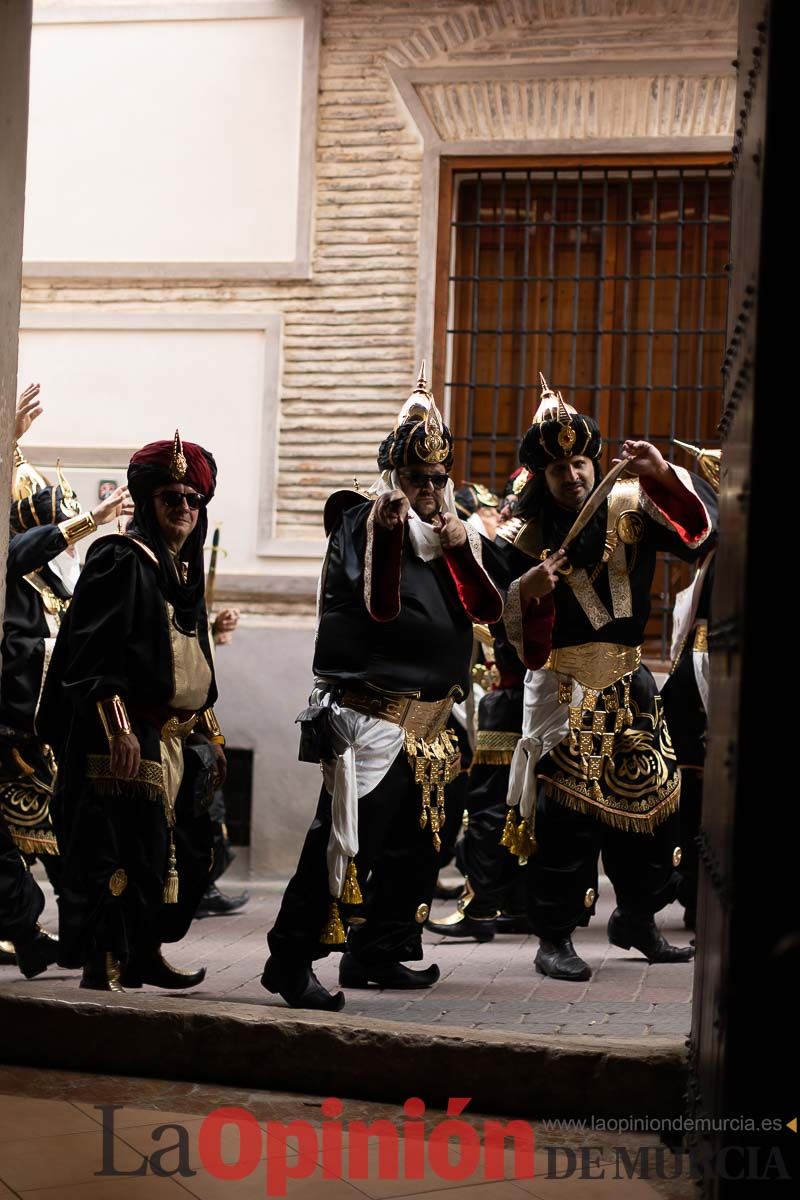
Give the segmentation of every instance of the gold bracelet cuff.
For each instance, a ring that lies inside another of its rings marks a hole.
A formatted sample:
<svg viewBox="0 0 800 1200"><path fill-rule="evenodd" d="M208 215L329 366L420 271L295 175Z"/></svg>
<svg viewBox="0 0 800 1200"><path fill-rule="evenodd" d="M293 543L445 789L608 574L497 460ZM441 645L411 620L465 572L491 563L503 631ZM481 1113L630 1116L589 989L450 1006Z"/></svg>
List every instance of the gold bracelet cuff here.
<svg viewBox="0 0 800 1200"><path fill-rule="evenodd" d="M84 512L59 523L58 527L70 547L85 537L93 533L98 529L91 512Z"/></svg>
<svg viewBox="0 0 800 1200"><path fill-rule="evenodd" d="M97 701L97 709L104 731L109 742L115 737L131 733L131 726L124 701L119 695L116 694L109 698Z"/></svg>

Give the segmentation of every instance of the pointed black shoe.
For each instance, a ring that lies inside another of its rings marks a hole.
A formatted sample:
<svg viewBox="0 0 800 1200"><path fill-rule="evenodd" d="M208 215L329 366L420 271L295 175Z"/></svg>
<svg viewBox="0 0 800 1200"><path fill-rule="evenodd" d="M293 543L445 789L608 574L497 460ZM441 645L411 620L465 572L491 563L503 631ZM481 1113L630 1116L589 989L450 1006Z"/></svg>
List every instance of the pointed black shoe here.
<svg viewBox="0 0 800 1200"><path fill-rule="evenodd" d="M440 921L427 920L425 927L431 932L444 937L462 939L470 939L480 942L487 942L493 939L495 932L495 917L478 918L473 916L467 911L458 910Z"/></svg>
<svg viewBox="0 0 800 1200"><path fill-rule="evenodd" d="M575 982L586 981L591 977L591 969L587 963L578 956L570 938L564 938L554 943L540 938L540 945L535 960L535 971L552 978Z"/></svg>
<svg viewBox="0 0 800 1200"><path fill-rule="evenodd" d="M121 972L121 981L123 988L140 988L145 984L171 990L183 990L199 985L206 978L206 969L202 967L196 971L186 971L173 967L163 957L159 947L151 952L134 957Z"/></svg>
<svg viewBox="0 0 800 1200"><path fill-rule="evenodd" d="M28 980L42 973L51 965L56 964L58 952L58 939L37 925L35 933L29 941L19 941L15 942L16 961L20 971Z"/></svg>
<svg viewBox="0 0 800 1200"><path fill-rule="evenodd" d="M195 915L195 919L228 915L238 911L245 906L249 899L249 893L245 891L237 895L227 895L220 891L216 884L211 884L201 900Z"/></svg>
<svg viewBox="0 0 800 1200"><path fill-rule="evenodd" d="M438 966L434 964L425 969L413 970L400 963L389 963L376 966L362 963L349 952L345 952L340 963L339 982L341 986L356 989L366 989L372 984L384 989L407 990L429 988L438 981L440 974Z"/></svg>
<svg viewBox="0 0 800 1200"><path fill-rule="evenodd" d="M308 965L289 967L278 962L273 955L267 960L261 980L262 986L271 993L280 995L290 1007L336 1012L341 1011L345 1003L345 998L342 992L331 993L321 983Z"/></svg>
<svg viewBox="0 0 800 1200"><path fill-rule="evenodd" d="M607 935L610 943L624 949L636 949L651 963L679 963L691 961L695 956L694 946L680 947L671 945L658 930L652 917L636 923L628 918L616 908L608 921Z"/></svg>
<svg viewBox="0 0 800 1200"><path fill-rule="evenodd" d="M0 940L0 966L11 965L16 965L17 961L13 943L7 940Z"/></svg>

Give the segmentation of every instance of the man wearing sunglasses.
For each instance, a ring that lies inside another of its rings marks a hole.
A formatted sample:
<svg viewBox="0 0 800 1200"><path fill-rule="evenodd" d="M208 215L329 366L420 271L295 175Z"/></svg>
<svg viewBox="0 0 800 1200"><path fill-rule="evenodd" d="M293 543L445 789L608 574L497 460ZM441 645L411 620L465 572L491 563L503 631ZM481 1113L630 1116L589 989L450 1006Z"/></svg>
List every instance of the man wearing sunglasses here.
<svg viewBox="0 0 800 1200"><path fill-rule="evenodd" d="M320 591L320 616L313 667L316 679L309 707L302 714L301 759L322 763L323 783L318 808L268 942L271 955L265 967L262 984L294 1007L340 1010L344 994L331 994L312 972L312 962L336 950L343 951L338 978L342 987L424 988L437 982L437 966L415 971L403 964L423 959L421 936L435 885L446 813L445 788L461 769L457 740L448 728L453 702L463 697L469 684L473 621L497 621L502 611L502 598L481 564L481 536L465 526L454 513L449 471L453 461L453 439L437 410L422 373L394 428L378 450L379 477L370 494L340 491L329 499L324 514L329 540Z"/></svg>
<svg viewBox="0 0 800 1200"><path fill-rule="evenodd" d="M92 546L56 643L42 699L39 728L55 749L60 768L52 810L63 861L63 890L59 899L60 965L83 968L82 988L117 991L149 985L180 990L201 983L206 972L177 970L162 957L161 944L183 938L206 888L211 864L211 828L208 813L214 783L225 778L224 740L212 712L216 689L206 609L203 552L207 529L206 505L215 491L216 467L212 454L196 444L182 443L177 431L174 440L151 443L135 453L128 467L128 485L134 504L133 518L125 533L104 538Z"/></svg>

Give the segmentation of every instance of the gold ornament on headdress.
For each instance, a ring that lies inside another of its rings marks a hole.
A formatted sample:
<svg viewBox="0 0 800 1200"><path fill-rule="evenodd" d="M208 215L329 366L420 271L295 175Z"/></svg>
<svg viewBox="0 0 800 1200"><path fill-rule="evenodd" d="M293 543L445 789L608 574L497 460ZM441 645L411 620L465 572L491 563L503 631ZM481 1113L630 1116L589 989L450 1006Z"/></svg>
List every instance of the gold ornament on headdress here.
<svg viewBox="0 0 800 1200"><path fill-rule="evenodd" d="M577 439L577 434L572 425L571 415L576 411L565 403L560 392L556 393L549 386L542 373L540 372L541 399L533 418L533 424L541 424L546 421L558 420L560 428L557 438L558 444L567 457L571 453Z"/></svg>
<svg viewBox="0 0 800 1200"><path fill-rule="evenodd" d="M176 429L174 438L172 459L169 468L171 476L177 481L181 481L184 477L188 469L188 465L187 460L183 452L182 441L178 430Z"/></svg>
<svg viewBox="0 0 800 1200"><path fill-rule="evenodd" d="M441 463L449 456L450 448L444 436L444 422L434 400L426 379L426 364L423 359L415 386L399 413L395 426L395 433L405 422L417 420L417 428L423 425L423 438L414 445L414 452L417 459L428 464Z"/></svg>
<svg viewBox="0 0 800 1200"><path fill-rule="evenodd" d="M19 447L15 445L12 480L12 497L13 501L31 500L37 493L51 485L47 479L34 467L25 458Z"/></svg>
<svg viewBox="0 0 800 1200"><path fill-rule="evenodd" d="M495 508L499 507L499 498L492 492L479 483L472 484L477 502L481 507Z"/></svg>
<svg viewBox="0 0 800 1200"><path fill-rule="evenodd" d="M570 453L577 439L577 435L572 425L570 413L564 402L560 392L554 393L549 387L541 371L540 378L542 393L540 408L546 401L555 400L556 404L556 410L555 415L561 427L557 438L559 446L566 454Z"/></svg>
<svg viewBox="0 0 800 1200"><path fill-rule="evenodd" d="M62 491L62 497L60 505L63 515L69 517L77 515L81 513L81 507L76 495L61 469L60 458L56 463L56 469L57 479Z"/></svg>
<svg viewBox="0 0 800 1200"><path fill-rule="evenodd" d="M673 438L673 443L685 450L696 458L699 470L708 483L712 486L717 494L720 490L720 473L721 453L720 449L703 449Z"/></svg>

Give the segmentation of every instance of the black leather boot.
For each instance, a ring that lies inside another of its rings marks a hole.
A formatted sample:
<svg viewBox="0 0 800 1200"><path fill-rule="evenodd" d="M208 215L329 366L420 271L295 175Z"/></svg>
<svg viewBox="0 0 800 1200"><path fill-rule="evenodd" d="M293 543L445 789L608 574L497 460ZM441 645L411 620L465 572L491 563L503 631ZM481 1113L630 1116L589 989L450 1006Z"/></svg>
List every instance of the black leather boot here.
<svg viewBox="0 0 800 1200"><path fill-rule="evenodd" d="M187 971L174 967L163 958L160 947L156 947L150 950L134 955L121 972L121 981L123 988L140 988L145 984L171 990L183 990L199 985L206 978L206 969L202 967L195 971Z"/></svg>
<svg viewBox="0 0 800 1200"><path fill-rule="evenodd" d="M56 963L58 952L58 938L37 926L33 937L26 941L18 940L14 945L17 965L24 976L30 979L44 972L47 967Z"/></svg>
<svg viewBox="0 0 800 1200"><path fill-rule="evenodd" d="M121 984L119 963L110 951L98 951L89 958L84 966L80 987L87 989L121 993L124 989Z"/></svg>
<svg viewBox="0 0 800 1200"><path fill-rule="evenodd" d="M552 978L576 982L588 980L592 973L588 964L577 954L570 938L566 937L555 941L540 940L540 945L535 960L535 967L538 972Z"/></svg>
<svg viewBox="0 0 800 1200"><path fill-rule="evenodd" d="M449 938L470 939L480 942L487 942L493 939L495 932L495 915L480 917L473 916L469 908L460 909L439 921L428 920L425 927L432 933Z"/></svg>
<svg viewBox="0 0 800 1200"><path fill-rule="evenodd" d="M344 1008L345 998L342 992L330 993L320 982L308 964L292 965L280 962L273 956L267 960L261 980L262 986L271 993L280 995L290 1007L337 1012Z"/></svg>
<svg viewBox="0 0 800 1200"><path fill-rule="evenodd" d="M220 891L216 884L212 883L206 891L195 914L195 919L217 916L229 915L241 909L248 901L250 894L246 891L236 895L227 895Z"/></svg>
<svg viewBox="0 0 800 1200"><path fill-rule="evenodd" d="M363 963L350 952L345 952L342 956L339 973L339 984L344 987L359 989L364 989L375 983L379 988L406 990L428 988L437 982L440 976L439 968L434 964L426 969L414 970L400 963L373 965Z"/></svg>
<svg viewBox="0 0 800 1200"><path fill-rule="evenodd" d="M694 957L696 949L692 946L680 947L671 945L656 927L653 917L628 916L616 907L609 920L607 931L609 943L624 949L636 949L651 963L674 963L691 961Z"/></svg>

